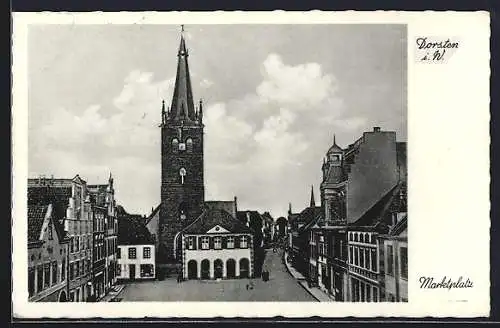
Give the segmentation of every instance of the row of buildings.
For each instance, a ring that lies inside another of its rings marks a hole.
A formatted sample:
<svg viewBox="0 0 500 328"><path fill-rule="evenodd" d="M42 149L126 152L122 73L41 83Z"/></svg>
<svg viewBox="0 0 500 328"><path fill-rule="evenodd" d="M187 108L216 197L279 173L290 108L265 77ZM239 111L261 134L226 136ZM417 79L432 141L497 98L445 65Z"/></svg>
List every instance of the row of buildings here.
<svg viewBox="0 0 500 328"><path fill-rule="evenodd" d="M344 150L336 144L335 138L323 161L322 168L323 177L320 188L321 200L320 206L316 206L312 190L310 205L299 213L293 213L290 205L288 216L289 240L289 257L293 265L307 280L310 286L319 288L336 301L365 302L377 302L381 301L404 302L408 300L407 284L408 276L407 217L407 184L406 143L396 141L396 133L392 131L382 131L378 126L366 133Z"/></svg>
<svg viewBox="0 0 500 328"><path fill-rule="evenodd" d="M77 174L73 179L36 178L28 180L28 246L28 301L63 302L88 302L101 300L120 279L155 279L155 246L153 238L143 223L143 216L128 214L122 207L116 205L113 179L111 174L107 184L90 185Z"/></svg>
<svg viewBox="0 0 500 328"><path fill-rule="evenodd" d="M113 179L111 174L107 184L90 185L77 175L72 179L58 179L42 177L28 180L28 289L30 301L88 301L101 298L116 282L117 278L116 272L117 264L116 252L118 245L118 224L115 209Z"/></svg>

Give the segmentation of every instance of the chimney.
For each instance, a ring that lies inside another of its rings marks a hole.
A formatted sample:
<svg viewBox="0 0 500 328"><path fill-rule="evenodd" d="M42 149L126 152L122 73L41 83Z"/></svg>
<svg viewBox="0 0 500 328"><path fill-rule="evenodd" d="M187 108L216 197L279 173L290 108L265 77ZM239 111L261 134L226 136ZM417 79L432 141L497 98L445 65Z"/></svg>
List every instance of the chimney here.
<svg viewBox="0 0 500 328"><path fill-rule="evenodd" d="M381 128L379 127L374 127L373 130L373 132L380 132Z"/></svg>

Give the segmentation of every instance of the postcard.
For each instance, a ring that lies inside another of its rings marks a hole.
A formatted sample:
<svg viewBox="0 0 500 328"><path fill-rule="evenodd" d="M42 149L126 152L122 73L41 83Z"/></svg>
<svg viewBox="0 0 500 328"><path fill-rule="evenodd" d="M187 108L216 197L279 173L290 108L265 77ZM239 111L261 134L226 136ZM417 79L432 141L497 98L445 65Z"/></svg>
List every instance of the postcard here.
<svg viewBox="0 0 500 328"><path fill-rule="evenodd" d="M490 311L489 82L489 14L485 12L321 12L217 12L64 12L13 13L13 127L12 253L13 313L16 318L204 318L415 317L487 317Z"/></svg>

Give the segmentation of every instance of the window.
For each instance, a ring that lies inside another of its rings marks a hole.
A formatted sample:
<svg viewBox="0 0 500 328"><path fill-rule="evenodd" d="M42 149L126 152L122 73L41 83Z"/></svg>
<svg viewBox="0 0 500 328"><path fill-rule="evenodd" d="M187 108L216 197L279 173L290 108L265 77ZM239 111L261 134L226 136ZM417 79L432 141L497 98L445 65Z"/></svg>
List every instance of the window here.
<svg viewBox="0 0 500 328"><path fill-rule="evenodd" d="M241 236L240 241L240 248L247 248L248 246L247 236Z"/></svg>
<svg viewBox="0 0 500 328"><path fill-rule="evenodd" d="M363 243L364 241L364 236L362 233L360 236L360 242Z"/></svg>
<svg viewBox="0 0 500 328"><path fill-rule="evenodd" d="M50 263L45 263L43 267L44 271L44 288L46 288L50 287L50 274L51 272L50 267Z"/></svg>
<svg viewBox="0 0 500 328"><path fill-rule="evenodd" d="M116 270L117 274L116 272L117 276L121 276L121 265L117 265Z"/></svg>
<svg viewBox="0 0 500 328"><path fill-rule="evenodd" d="M32 268L30 268L28 272L28 286L29 296L33 296L35 292L35 270Z"/></svg>
<svg viewBox="0 0 500 328"><path fill-rule="evenodd" d="M354 241L357 242L358 242L358 234L356 233L354 233Z"/></svg>
<svg viewBox="0 0 500 328"><path fill-rule="evenodd" d="M118 248L117 251L117 259L121 259L121 248Z"/></svg>
<svg viewBox="0 0 500 328"><path fill-rule="evenodd" d="M173 152L177 152L179 148L179 143L178 139L174 138L172 141L172 148Z"/></svg>
<svg viewBox="0 0 500 328"><path fill-rule="evenodd" d="M352 232L350 232L349 235L349 241L352 241L353 240L352 236Z"/></svg>
<svg viewBox="0 0 500 328"><path fill-rule="evenodd" d="M405 279L408 279L408 262L407 251L407 247L401 247L400 249L400 253L401 271L401 277Z"/></svg>
<svg viewBox="0 0 500 328"><path fill-rule="evenodd" d="M365 241L366 243L370 243L370 235L367 233L365 233Z"/></svg>
<svg viewBox="0 0 500 328"><path fill-rule="evenodd" d="M151 247L144 247L143 250L143 258L146 259L150 259L151 257Z"/></svg>
<svg viewBox="0 0 500 328"><path fill-rule="evenodd" d="M140 276L143 277L154 277L154 268L152 264L141 264L140 267Z"/></svg>
<svg viewBox="0 0 500 328"><path fill-rule="evenodd" d="M360 267L365 267L365 251L362 247L360 250Z"/></svg>
<svg viewBox="0 0 500 328"><path fill-rule="evenodd" d="M66 261L63 257L62 261L61 270L61 281L65 280L66 278Z"/></svg>
<svg viewBox="0 0 500 328"><path fill-rule="evenodd" d="M69 276L70 280L73 280L74 278L74 263L70 263L69 270Z"/></svg>
<svg viewBox="0 0 500 328"><path fill-rule="evenodd" d="M84 275L84 270L85 260L81 260L80 269L80 275Z"/></svg>
<svg viewBox="0 0 500 328"><path fill-rule="evenodd" d="M349 263L352 264L353 264L353 247L351 246L349 246Z"/></svg>
<svg viewBox="0 0 500 328"><path fill-rule="evenodd" d="M214 248L217 249L221 249L222 247L222 242L221 237L215 237L214 240Z"/></svg>
<svg viewBox="0 0 500 328"><path fill-rule="evenodd" d="M392 275L394 274L393 261L393 247L392 245L388 245L387 248L387 267L386 271L388 275Z"/></svg>
<svg viewBox="0 0 500 328"><path fill-rule="evenodd" d="M202 245L202 249L209 249L209 238L207 237L202 237L201 241Z"/></svg>
<svg viewBox="0 0 500 328"><path fill-rule="evenodd" d="M57 283L58 275L58 265L56 261L55 260L52 264L52 284L56 284Z"/></svg>
<svg viewBox="0 0 500 328"><path fill-rule="evenodd" d="M179 171L180 179L181 184L184 184L185 180L185 179L187 172L185 168L181 168Z"/></svg>
<svg viewBox="0 0 500 328"><path fill-rule="evenodd" d="M81 237L77 236L75 238L75 252L78 252L79 250L80 243L78 242L80 242L80 238Z"/></svg>
<svg viewBox="0 0 500 328"><path fill-rule="evenodd" d="M371 249L371 269L372 271L377 272L377 258L376 249Z"/></svg>
<svg viewBox="0 0 500 328"><path fill-rule="evenodd" d="M74 239L73 235L70 239L70 253L73 253L74 251Z"/></svg>
<svg viewBox="0 0 500 328"><path fill-rule="evenodd" d="M81 262L77 261L76 260L74 269L75 271L75 277L78 277L80 273L80 263Z"/></svg>
<svg viewBox="0 0 500 328"><path fill-rule="evenodd" d="M359 251L357 247L355 247L354 250L354 265L358 266L359 264L358 260L359 256L359 252L357 251Z"/></svg>
<svg viewBox="0 0 500 328"><path fill-rule="evenodd" d="M234 248L234 237L231 236L227 238L227 248L230 249Z"/></svg>
<svg viewBox="0 0 500 328"><path fill-rule="evenodd" d="M134 247L130 247L128 250L128 258L131 259L136 259L136 248Z"/></svg>
<svg viewBox="0 0 500 328"><path fill-rule="evenodd" d="M53 237L52 222L50 221L49 220L48 227L48 237L50 241L51 239L52 241Z"/></svg>
<svg viewBox="0 0 500 328"><path fill-rule="evenodd" d="M37 268L37 292L39 292L43 290L43 266L41 265L40 264Z"/></svg>
<svg viewBox="0 0 500 328"><path fill-rule="evenodd" d="M188 152L192 152L193 150L193 142L191 138L188 138L186 141L186 147Z"/></svg>
<svg viewBox="0 0 500 328"><path fill-rule="evenodd" d="M378 302L378 289L377 287L373 287L373 300L374 302Z"/></svg>

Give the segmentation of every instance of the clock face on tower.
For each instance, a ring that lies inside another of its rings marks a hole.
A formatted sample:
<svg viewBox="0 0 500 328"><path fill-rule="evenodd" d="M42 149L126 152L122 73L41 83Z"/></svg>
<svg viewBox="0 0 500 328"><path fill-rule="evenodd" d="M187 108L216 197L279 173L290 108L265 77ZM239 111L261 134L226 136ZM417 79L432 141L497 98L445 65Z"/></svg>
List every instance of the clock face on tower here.
<svg viewBox="0 0 500 328"><path fill-rule="evenodd" d="M184 151L186 148L186 144L184 143L180 143L179 145L179 149L180 151Z"/></svg>

